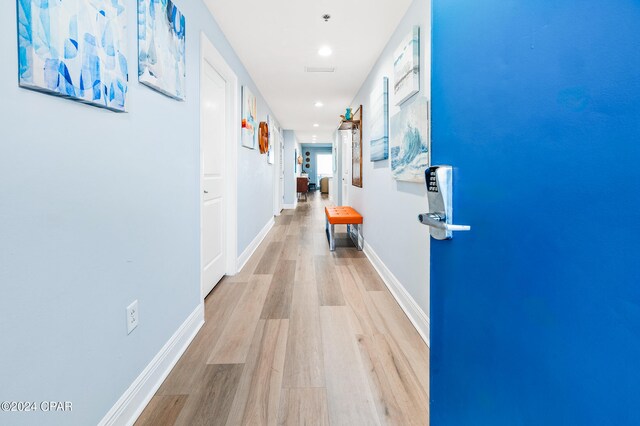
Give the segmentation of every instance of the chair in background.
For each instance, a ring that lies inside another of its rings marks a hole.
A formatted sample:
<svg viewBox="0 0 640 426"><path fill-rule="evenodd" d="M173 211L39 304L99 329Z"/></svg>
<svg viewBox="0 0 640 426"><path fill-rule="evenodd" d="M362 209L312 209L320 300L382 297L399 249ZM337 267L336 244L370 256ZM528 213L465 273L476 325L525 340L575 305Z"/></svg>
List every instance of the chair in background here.
<svg viewBox="0 0 640 426"><path fill-rule="evenodd" d="M329 192L329 178L327 177L322 177L320 181L320 190L322 194L328 194Z"/></svg>

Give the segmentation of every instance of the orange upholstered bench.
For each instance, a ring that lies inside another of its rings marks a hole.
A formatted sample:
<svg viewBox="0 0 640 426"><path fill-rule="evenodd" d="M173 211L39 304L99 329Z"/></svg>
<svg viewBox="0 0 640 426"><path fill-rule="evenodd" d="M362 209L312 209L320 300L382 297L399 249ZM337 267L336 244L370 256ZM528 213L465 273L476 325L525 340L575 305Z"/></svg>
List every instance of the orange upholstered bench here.
<svg viewBox="0 0 640 426"><path fill-rule="evenodd" d="M347 225L348 234L352 239L359 250L362 250L363 246L363 238L362 231L363 217L356 210L351 207L345 206L340 206L336 207L325 207L326 223L326 230L331 252L335 250L335 236L334 225Z"/></svg>

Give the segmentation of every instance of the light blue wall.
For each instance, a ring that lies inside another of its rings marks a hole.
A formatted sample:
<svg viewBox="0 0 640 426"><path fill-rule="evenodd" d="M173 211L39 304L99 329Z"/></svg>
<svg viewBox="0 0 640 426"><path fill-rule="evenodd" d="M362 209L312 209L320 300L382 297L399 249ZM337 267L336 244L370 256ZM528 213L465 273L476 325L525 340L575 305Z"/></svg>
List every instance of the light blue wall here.
<svg viewBox="0 0 640 426"><path fill-rule="evenodd" d="M430 97L429 79L430 75L430 2L425 0L414 0L353 102L352 106L363 105L363 189L349 185L348 192L349 203L364 215L364 230L365 240L405 288L425 313L429 315L429 239L427 227L417 223L417 215L427 210L426 188L424 184L395 181L391 174L389 161L370 162L369 137L369 127L371 120L369 113L372 109L370 103L370 93L381 84L383 76L393 78L393 52L415 24L421 26L421 91L417 96ZM392 117L399 109L395 104L394 93L390 93L390 112ZM413 102L414 98L407 102Z"/></svg>
<svg viewBox="0 0 640 426"><path fill-rule="evenodd" d="M283 130L284 140L284 166L285 171L284 192L284 204L290 206L296 204L296 178L297 174L296 170L295 155L298 145L297 139L294 130Z"/></svg>
<svg viewBox="0 0 640 426"><path fill-rule="evenodd" d="M323 146L307 145L301 145L302 149L302 153L304 160L304 164L305 166L304 171L309 174L310 182L316 183L318 190L319 188L319 179L317 175L317 154L332 154L332 148ZM306 169L306 152L310 152L310 167Z"/></svg>
<svg viewBox="0 0 640 426"><path fill-rule="evenodd" d="M200 33L203 29L238 75L241 84L248 84L258 97L259 116L263 120L269 110L240 61L201 1L175 1L187 18L187 101L180 104L136 83L136 0L128 0L129 59L130 69L129 114L117 114L66 100L17 88L16 19L15 2L8 2L0 18L0 162L0 329L3 342L0 347L0 400L28 401L53 400L73 401L73 413L52 415L39 413L19 414L0 413L1 424L96 425L200 302L199 263L199 67ZM243 250L273 215L272 166L268 166L265 155L238 147L239 253ZM125 332L125 307L135 299L139 299L140 325L129 337Z"/></svg>

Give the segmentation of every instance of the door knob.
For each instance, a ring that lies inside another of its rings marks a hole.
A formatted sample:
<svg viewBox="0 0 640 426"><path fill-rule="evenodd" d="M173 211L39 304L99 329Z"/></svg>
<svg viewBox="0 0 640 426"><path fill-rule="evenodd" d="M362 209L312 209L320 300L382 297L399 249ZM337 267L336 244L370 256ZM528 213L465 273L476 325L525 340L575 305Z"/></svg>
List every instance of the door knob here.
<svg viewBox="0 0 640 426"><path fill-rule="evenodd" d="M431 237L437 240L447 240L453 238L453 231L470 231L470 226L453 224L453 180L452 176L453 172L453 167L446 165L429 167L425 172L425 180L427 188L427 195L430 212L418 215L418 219L421 223L430 227L430 233Z"/></svg>
<svg viewBox="0 0 640 426"><path fill-rule="evenodd" d="M446 223L446 216L441 213L425 213L419 215L418 219L422 224L446 231L469 231L472 227L465 225L458 225Z"/></svg>

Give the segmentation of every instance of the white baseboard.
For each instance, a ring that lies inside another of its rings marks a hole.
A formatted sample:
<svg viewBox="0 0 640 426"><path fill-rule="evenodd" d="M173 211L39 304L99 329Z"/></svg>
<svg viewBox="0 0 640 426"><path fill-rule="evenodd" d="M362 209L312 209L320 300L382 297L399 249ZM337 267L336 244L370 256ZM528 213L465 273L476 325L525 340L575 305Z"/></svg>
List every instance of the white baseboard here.
<svg viewBox="0 0 640 426"><path fill-rule="evenodd" d="M204 305L202 302L174 334L171 338L137 378L98 424L100 426L133 425L149 402L194 338L204 323Z"/></svg>
<svg viewBox="0 0 640 426"><path fill-rule="evenodd" d="M265 238L274 225L276 220L272 217L259 233L240 256L238 257L237 264L237 271L240 272L244 267L247 262Z"/></svg>
<svg viewBox="0 0 640 426"><path fill-rule="evenodd" d="M428 317L405 288L382 261L368 243L365 240L364 248L364 252L394 297L424 341L430 348L430 321Z"/></svg>
<svg viewBox="0 0 640 426"><path fill-rule="evenodd" d="M291 210L296 209L297 205L297 203L293 203L295 204L285 204L283 205L283 209Z"/></svg>

